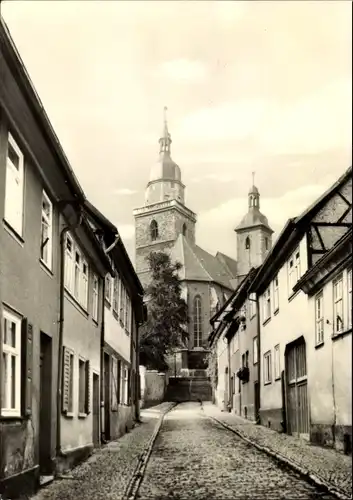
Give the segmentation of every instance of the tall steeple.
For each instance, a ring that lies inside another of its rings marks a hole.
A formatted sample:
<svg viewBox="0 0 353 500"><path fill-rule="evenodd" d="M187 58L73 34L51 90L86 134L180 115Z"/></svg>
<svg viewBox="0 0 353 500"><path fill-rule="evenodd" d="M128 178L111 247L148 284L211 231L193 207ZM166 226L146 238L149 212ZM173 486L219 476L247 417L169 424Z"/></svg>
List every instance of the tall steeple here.
<svg viewBox="0 0 353 500"><path fill-rule="evenodd" d="M170 147L172 142L170 133L169 133L167 121L167 108L165 105L164 110L164 124L162 137L159 139L160 147L160 154L164 153L170 155L171 149Z"/></svg>
<svg viewBox="0 0 353 500"><path fill-rule="evenodd" d="M249 191L248 196L248 204L249 210L252 208L257 208L259 211L260 205L260 195L258 190L256 186L255 185L255 172L252 172L252 185Z"/></svg>

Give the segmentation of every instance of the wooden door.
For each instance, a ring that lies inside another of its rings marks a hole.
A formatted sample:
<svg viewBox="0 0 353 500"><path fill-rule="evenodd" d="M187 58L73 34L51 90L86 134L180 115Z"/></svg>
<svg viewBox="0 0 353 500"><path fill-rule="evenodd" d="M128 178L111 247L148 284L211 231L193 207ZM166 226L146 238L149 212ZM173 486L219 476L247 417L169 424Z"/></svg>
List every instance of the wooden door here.
<svg viewBox="0 0 353 500"><path fill-rule="evenodd" d="M52 473L51 447L51 438L52 406L51 402L52 396L52 338L41 332L40 339L40 409L39 444L39 459L40 473L44 475Z"/></svg>
<svg viewBox="0 0 353 500"><path fill-rule="evenodd" d="M104 355L104 438L109 441L110 438L110 357L106 352Z"/></svg>
<svg viewBox="0 0 353 500"><path fill-rule="evenodd" d="M92 406L93 406L92 410L93 422L93 441L94 447L98 447L100 444L99 420L100 409L99 386L99 376L93 372L93 387Z"/></svg>
<svg viewBox="0 0 353 500"><path fill-rule="evenodd" d="M286 378L287 382L286 386L287 400L287 427L288 433L294 435L308 439L309 437L309 411L307 389L307 375L306 352L306 347L304 338L288 347L286 354Z"/></svg>

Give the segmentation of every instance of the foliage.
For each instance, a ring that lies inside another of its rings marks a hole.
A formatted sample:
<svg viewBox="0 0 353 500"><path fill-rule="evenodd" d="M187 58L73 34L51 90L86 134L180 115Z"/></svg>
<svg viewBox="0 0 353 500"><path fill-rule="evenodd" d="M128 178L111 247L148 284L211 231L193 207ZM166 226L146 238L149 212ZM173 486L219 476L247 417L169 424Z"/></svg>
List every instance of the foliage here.
<svg viewBox="0 0 353 500"><path fill-rule="evenodd" d="M188 321L187 304L181 296L181 285L178 273L181 267L180 263L172 263L169 256L163 252L151 252L147 258L152 275L152 279L146 291L147 320L140 332L140 362L150 369L167 370L167 355L178 347L184 347L188 337L187 325Z"/></svg>
<svg viewBox="0 0 353 500"><path fill-rule="evenodd" d="M210 352L207 355L207 360L208 364L207 373L208 377L210 377L210 380L213 390L216 390L218 383L218 361L217 354L216 345L212 345Z"/></svg>

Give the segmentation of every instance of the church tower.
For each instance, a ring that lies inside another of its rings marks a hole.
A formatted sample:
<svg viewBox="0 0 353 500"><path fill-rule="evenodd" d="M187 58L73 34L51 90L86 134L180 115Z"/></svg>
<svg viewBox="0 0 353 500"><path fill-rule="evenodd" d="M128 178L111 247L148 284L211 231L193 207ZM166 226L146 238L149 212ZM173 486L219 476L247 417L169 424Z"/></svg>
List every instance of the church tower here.
<svg viewBox="0 0 353 500"><path fill-rule="evenodd" d="M253 182L248 194L248 211L235 230L237 237L237 252L238 274L238 279L242 279L249 271L253 267L260 266L263 262L272 245L272 237L273 231L269 225L267 219L260 211L260 194L257 188L254 184L254 172L253 174Z"/></svg>
<svg viewBox="0 0 353 500"><path fill-rule="evenodd" d="M135 226L136 271L144 287L149 279L149 271L146 258L151 251L165 251L171 248L181 232L193 245L195 241L195 234L196 214L185 206L185 186L182 182L180 167L171 159L171 148L172 140L168 128L166 114L167 108L164 108L164 123L162 135L159 141L159 157L157 163L151 168L149 181L145 191L145 205L134 210Z"/></svg>

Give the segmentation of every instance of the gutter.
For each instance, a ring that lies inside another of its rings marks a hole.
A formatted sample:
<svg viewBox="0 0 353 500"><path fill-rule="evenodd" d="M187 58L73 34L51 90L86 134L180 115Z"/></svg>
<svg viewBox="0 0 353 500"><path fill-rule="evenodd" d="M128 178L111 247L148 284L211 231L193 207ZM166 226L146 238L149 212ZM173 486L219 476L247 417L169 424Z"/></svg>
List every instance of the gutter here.
<svg viewBox="0 0 353 500"><path fill-rule="evenodd" d="M261 397L261 329L260 312L260 308L258 296L256 296L256 304L257 326L257 346L258 368L257 373L258 371L259 402L258 415L256 415L256 423L260 425L260 419Z"/></svg>
<svg viewBox="0 0 353 500"><path fill-rule="evenodd" d="M61 230L60 237L60 281L59 304L59 335L58 358L58 368L57 391L57 416L56 439L56 453L57 457L62 457L66 455L62 452L61 443L61 421L62 399L62 381L63 345L64 317L64 311L65 271L65 243L66 239L65 237L67 232L80 226L81 225L83 218L82 208L80 211L76 224L66 226Z"/></svg>
<svg viewBox="0 0 353 500"><path fill-rule="evenodd" d="M104 355L105 333L105 280L103 277L102 282L102 300L101 304L102 308L101 323L100 348L100 425L100 438L101 444L106 444L105 435L105 421L104 386Z"/></svg>

